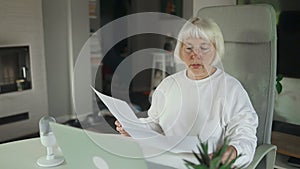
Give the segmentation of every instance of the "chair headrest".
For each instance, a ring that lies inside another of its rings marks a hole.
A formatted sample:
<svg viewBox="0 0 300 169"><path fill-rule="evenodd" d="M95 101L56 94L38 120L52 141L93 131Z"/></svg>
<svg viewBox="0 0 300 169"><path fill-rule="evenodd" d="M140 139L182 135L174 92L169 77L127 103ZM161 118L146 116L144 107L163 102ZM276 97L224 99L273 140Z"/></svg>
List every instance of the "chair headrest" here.
<svg viewBox="0 0 300 169"><path fill-rule="evenodd" d="M275 12L272 6L265 4L258 4L254 5L235 5L221 6L207 7L203 8L198 11L197 16L202 17L207 17L213 19L219 26L222 30L225 42L230 42L253 43L265 43L270 41L276 39L276 23Z"/></svg>

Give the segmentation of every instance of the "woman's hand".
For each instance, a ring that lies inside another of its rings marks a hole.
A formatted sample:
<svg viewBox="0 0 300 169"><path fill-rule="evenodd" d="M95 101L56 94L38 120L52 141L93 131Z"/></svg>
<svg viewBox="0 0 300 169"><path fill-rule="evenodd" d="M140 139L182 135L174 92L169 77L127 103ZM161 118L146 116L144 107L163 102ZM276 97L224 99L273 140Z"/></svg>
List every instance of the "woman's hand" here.
<svg viewBox="0 0 300 169"><path fill-rule="evenodd" d="M121 134L125 136L131 137L130 136L122 127L122 126L118 120L115 121L116 129L120 134Z"/></svg>
<svg viewBox="0 0 300 169"><path fill-rule="evenodd" d="M237 156L237 151L235 147L233 146L228 146L228 147L227 149L223 155L221 162L224 164L229 162L236 158Z"/></svg>

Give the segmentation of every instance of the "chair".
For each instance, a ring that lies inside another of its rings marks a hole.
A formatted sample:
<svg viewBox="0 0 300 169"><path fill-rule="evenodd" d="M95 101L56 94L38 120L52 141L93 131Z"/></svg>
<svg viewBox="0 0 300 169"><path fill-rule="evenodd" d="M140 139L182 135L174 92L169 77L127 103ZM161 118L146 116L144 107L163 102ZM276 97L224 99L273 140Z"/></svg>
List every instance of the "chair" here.
<svg viewBox="0 0 300 169"><path fill-rule="evenodd" d="M225 42L225 54L222 63L225 71L235 77L241 82L248 93L259 118L259 125L257 130L258 144L253 162L252 162L248 168L254 168L273 169L276 155L276 146L270 144L271 136L271 128L273 117L276 68L276 26L275 11L271 6L263 4L258 5L249 5L219 6L202 8L198 12L196 16L212 18L220 27L223 33Z"/></svg>

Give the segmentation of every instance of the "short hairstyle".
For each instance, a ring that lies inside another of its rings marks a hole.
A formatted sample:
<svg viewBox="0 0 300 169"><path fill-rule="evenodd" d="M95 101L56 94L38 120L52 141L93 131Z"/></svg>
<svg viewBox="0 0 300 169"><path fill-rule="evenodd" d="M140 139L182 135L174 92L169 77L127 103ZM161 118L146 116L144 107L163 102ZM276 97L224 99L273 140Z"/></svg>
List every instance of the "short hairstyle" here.
<svg viewBox="0 0 300 169"><path fill-rule="evenodd" d="M193 17L186 22L181 29L178 35L177 42L174 52L174 56L176 61L182 61L180 55L182 45L183 41L189 38L200 38L208 41L212 43L216 50L216 55L214 60L213 65L217 63L217 58L221 59L223 57L224 53L224 41L222 33L219 27L212 19L208 18Z"/></svg>

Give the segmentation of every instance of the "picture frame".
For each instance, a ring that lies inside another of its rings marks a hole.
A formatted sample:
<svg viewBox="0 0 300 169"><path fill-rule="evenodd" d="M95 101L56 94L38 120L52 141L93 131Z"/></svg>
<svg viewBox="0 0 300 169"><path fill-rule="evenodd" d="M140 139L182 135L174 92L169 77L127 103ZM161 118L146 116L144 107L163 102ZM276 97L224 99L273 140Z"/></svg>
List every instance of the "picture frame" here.
<svg viewBox="0 0 300 169"><path fill-rule="evenodd" d="M96 11L97 7L97 3L96 0L89 0L89 18L91 18L96 19L97 17Z"/></svg>
<svg viewBox="0 0 300 169"><path fill-rule="evenodd" d="M183 4L182 0L161 0L161 12L164 13L177 16L180 17L182 17L182 4Z"/></svg>

